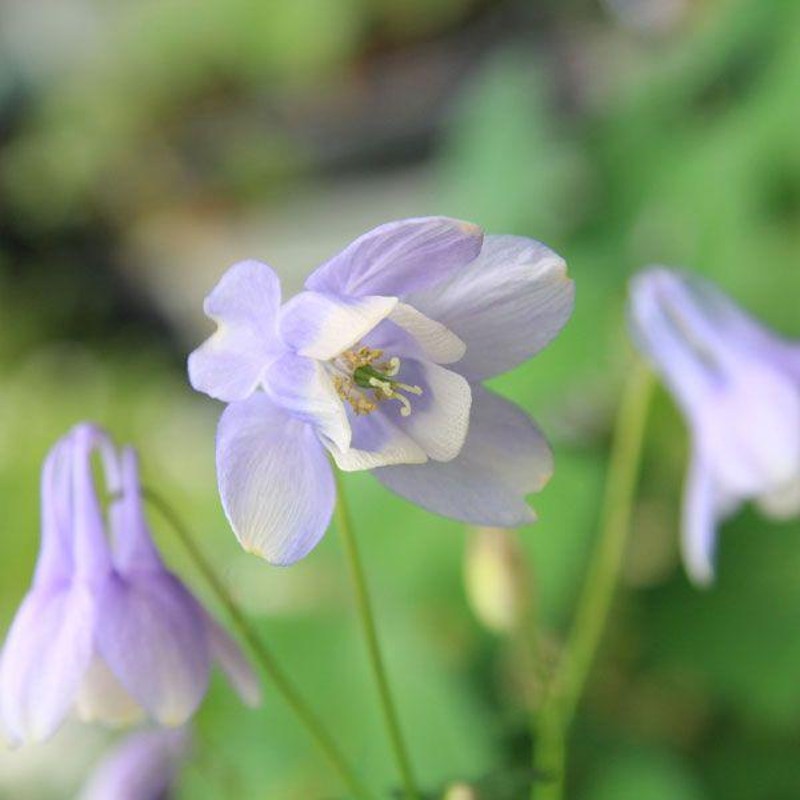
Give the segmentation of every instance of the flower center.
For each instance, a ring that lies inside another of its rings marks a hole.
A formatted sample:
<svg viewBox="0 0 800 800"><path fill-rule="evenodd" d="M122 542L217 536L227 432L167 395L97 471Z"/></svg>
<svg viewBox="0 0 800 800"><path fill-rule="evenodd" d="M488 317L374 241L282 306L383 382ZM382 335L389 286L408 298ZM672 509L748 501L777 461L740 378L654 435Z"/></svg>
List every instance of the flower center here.
<svg viewBox="0 0 800 800"><path fill-rule="evenodd" d="M337 394L348 403L357 415L366 415L377 409L380 403L386 400L395 400L401 404L400 412L403 417L408 417L411 413L411 403L406 394L421 395L423 391L420 386L405 384L395 379L400 370L401 362L399 358L393 356L383 361L384 351L361 346L344 352L331 362L334 370L333 381Z"/></svg>

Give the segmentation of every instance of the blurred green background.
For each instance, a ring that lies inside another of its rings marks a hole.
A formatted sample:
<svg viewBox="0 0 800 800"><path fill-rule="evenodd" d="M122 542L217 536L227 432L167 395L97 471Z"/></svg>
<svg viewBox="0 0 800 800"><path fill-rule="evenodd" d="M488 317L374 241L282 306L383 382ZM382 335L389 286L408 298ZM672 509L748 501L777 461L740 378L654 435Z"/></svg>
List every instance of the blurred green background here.
<svg viewBox="0 0 800 800"><path fill-rule="evenodd" d="M5 628L28 584L38 544L39 465L50 444L78 419L93 418L142 450L147 480L170 496L212 554L239 599L375 787L388 797L396 782L353 612L345 565L335 529L311 556L290 570L274 569L241 552L218 506L212 444L219 405L190 391L184 375L184 357L210 330L199 309L203 297L228 265L247 256L268 261L294 289L308 271L361 232L385 220L431 213L465 217L491 230L539 237L566 256L579 291L574 318L561 337L538 358L494 383L537 417L555 445L557 474L535 503L541 522L522 531L548 651L557 654L592 545L614 408L630 356L624 325L625 279L646 262L686 266L710 276L751 310L788 335L800 336L800 2L786 0L0 0L0 505L0 623ZM662 391L654 409L625 579L571 742L569 800L796 800L800 795L800 524L773 524L747 511L723 530L718 585L702 593L689 586L678 563L677 526L686 448L685 427ZM527 798L531 742L525 709L533 678L516 667L514 644L486 630L472 611L463 580L466 530L392 497L366 474L346 477L390 667L415 763L431 796L456 779L475 782L482 800ZM220 678L197 718L194 755L182 773L179 798L342 799L336 778L267 684L263 709L247 712ZM68 798L115 735L73 724L48 745L0 755L0 798ZM204 597L207 588L155 517L156 533L171 563Z"/></svg>

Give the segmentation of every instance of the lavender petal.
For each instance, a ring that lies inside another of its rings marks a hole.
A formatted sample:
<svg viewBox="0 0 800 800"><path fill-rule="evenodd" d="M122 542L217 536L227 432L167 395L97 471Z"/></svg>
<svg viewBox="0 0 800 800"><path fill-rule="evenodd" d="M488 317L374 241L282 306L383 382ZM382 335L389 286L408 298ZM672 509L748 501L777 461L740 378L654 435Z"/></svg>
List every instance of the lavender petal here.
<svg viewBox="0 0 800 800"><path fill-rule="evenodd" d="M408 219L384 224L364 234L349 245L340 253L318 268L306 281L306 287L311 290L355 297L370 295L382 295L398 297L439 284L470 263L480 252L483 234L480 228L470 223L443 217L427 217Z"/></svg>
<svg viewBox="0 0 800 800"><path fill-rule="evenodd" d="M217 439L217 468L221 497L226 514L237 537L244 548L275 564L290 564L305 556L323 536L331 518L335 496L334 480L330 465L312 427L290 416L262 394L228 406L220 420Z"/></svg>

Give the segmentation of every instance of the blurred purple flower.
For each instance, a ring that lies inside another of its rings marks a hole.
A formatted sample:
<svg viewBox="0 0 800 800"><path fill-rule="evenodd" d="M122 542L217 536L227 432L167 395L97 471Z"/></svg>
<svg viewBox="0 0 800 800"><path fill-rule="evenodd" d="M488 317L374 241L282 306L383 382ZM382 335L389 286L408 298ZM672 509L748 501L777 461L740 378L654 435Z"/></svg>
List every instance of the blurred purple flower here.
<svg viewBox="0 0 800 800"><path fill-rule="evenodd" d="M143 512L136 454L129 446L118 452L105 432L90 424L79 424L55 445L45 461L42 477L42 542L33 582L11 626L0 660L0 715L11 738L19 743L49 738L72 708L82 719L125 724L146 715L166 726L181 725L195 711L206 691L212 658L220 662L246 703L258 703L261 690L240 649L177 578L166 569L152 541ZM92 454L99 451L108 493L112 496L106 525L92 475Z"/></svg>
<svg viewBox="0 0 800 800"><path fill-rule="evenodd" d="M523 497L543 486L553 470L549 447L532 420L520 409L482 387L482 380L506 371L535 354L559 332L571 313L574 292L562 258L537 241L513 236L486 236L476 225L435 216L388 223L365 234L320 267L306 280L305 290L281 306L280 284L272 268L252 260L233 265L205 301L204 312L218 323L218 331L189 357L189 374L193 387L229 404L220 421L217 444L219 486L225 511L242 546L276 564L290 564L306 555L319 542L330 520L335 499L334 481L326 450L343 471L371 470L386 486L429 510L476 524L513 527L535 519Z"/></svg>
<svg viewBox="0 0 800 800"><path fill-rule="evenodd" d="M695 276L663 268L651 268L638 275L632 282L630 312L634 339L662 376L688 420L692 435L691 463L685 489L683 520L683 551L687 572L697 584L708 584L712 579L717 525L746 501L754 499L769 516L784 517L800 513L800 346L784 341L748 316L714 286Z"/></svg>
<svg viewBox="0 0 800 800"><path fill-rule="evenodd" d="M185 727L171 730L157 729L139 731L123 739L97 766L79 793L79 800L165 800L175 780L180 762L185 756L189 747L189 735Z"/></svg>

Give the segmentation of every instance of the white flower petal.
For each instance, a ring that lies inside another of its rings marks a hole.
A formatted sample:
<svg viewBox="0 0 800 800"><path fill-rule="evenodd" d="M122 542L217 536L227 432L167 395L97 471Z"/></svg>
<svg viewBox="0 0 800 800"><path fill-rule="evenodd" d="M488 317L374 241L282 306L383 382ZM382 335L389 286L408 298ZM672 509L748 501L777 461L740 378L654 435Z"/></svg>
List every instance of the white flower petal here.
<svg viewBox="0 0 800 800"><path fill-rule="evenodd" d="M441 323L427 317L408 304L399 303L388 317L391 321L413 336L415 341L425 358L437 364L448 364L459 361L464 355L466 351L466 346L462 340Z"/></svg>
<svg viewBox="0 0 800 800"><path fill-rule="evenodd" d="M393 297L373 296L358 298L344 298L316 292L306 291L297 295L287 302L281 310L280 319L280 330L283 341L300 355L323 361L331 359L345 351L357 343L380 322L388 316L397 304L397 299Z"/></svg>
<svg viewBox="0 0 800 800"><path fill-rule="evenodd" d="M413 386L419 386L423 393L418 395L399 389L400 394L404 395L410 404L410 414L402 416L403 406L397 400L384 400L381 405L381 411L401 430L417 443L432 460L439 461L449 461L456 457L462 448L468 432L472 394L469 383L460 375L436 364L407 359L403 361L396 379Z"/></svg>
<svg viewBox="0 0 800 800"><path fill-rule="evenodd" d="M338 395L330 377L320 362L290 353L283 356L270 367L264 379L265 391L275 404L284 409L297 419L311 424L319 433L332 441L341 449L349 447L351 439L351 429L342 399Z"/></svg>
<svg viewBox="0 0 800 800"><path fill-rule="evenodd" d="M527 493L540 490L552 474L552 454L546 441L534 423L520 408L479 386L472 386L473 397L470 428L466 441L458 456L450 462L430 462L416 466L394 466L375 470L374 475L390 489L428 510L473 524L500 527L514 527L534 521L535 516L523 499Z"/></svg>
<svg viewBox="0 0 800 800"><path fill-rule="evenodd" d="M346 450L341 450L332 443L323 440L338 467L344 471L359 471L392 464L421 464L429 459L422 447L390 421L379 409L367 415L350 417L353 436L352 445Z"/></svg>

